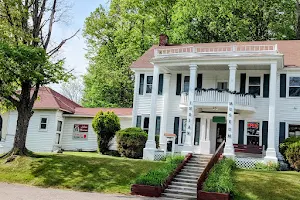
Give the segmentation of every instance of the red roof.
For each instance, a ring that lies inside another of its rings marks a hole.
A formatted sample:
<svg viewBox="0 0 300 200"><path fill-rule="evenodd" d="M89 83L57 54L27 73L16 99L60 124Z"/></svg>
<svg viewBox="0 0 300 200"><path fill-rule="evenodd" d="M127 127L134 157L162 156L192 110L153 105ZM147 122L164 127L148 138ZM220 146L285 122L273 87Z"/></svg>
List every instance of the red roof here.
<svg viewBox="0 0 300 200"><path fill-rule="evenodd" d="M77 107L74 114L77 115L83 115L94 116L101 110L105 112L108 111L113 111L116 115L121 116L131 116L132 114L132 108L89 108Z"/></svg>
<svg viewBox="0 0 300 200"><path fill-rule="evenodd" d="M278 52L284 55L284 65L288 67L300 67L300 40L279 40L275 41L259 41L247 42L217 43L210 43L188 44L177 45L167 46L161 46L155 45L153 46L148 50L139 58L134 62L132 63L131 68L153 68L153 66L150 62L151 59L154 58L154 49L159 48L165 49L168 48L173 48L177 46L182 46L209 47L227 46L234 45L273 45L277 44L278 50Z"/></svg>
<svg viewBox="0 0 300 200"><path fill-rule="evenodd" d="M55 91L50 88L46 87L42 87L39 89L38 98L34 104L34 109L55 109L64 111L70 113L74 113L76 107L82 107L82 106L69 99Z"/></svg>

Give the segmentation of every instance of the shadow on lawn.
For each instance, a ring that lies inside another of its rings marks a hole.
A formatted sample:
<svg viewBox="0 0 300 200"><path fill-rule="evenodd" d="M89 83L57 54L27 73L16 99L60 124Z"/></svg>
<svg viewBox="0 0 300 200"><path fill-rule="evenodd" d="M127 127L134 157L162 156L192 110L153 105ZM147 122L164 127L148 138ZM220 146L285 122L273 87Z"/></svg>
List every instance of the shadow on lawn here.
<svg viewBox="0 0 300 200"><path fill-rule="evenodd" d="M299 200L300 192L299 180L295 179L295 172L286 172L279 174L281 172L271 172L255 173L255 171L251 171L249 176L243 176L243 180L239 179L236 182L236 186L238 183L236 194L234 199L237 200L262 200L260 199L267 200ZM300 173L299 176L300 179Z"/></svg>
<svg viewBox="0 0 300 200"><path fill-rule="evenodd" d="M31 164L31 172L38 180L37 185L45 187L56 187L67 188L85 191L95 191L99 192L106 191L113 192L130 193L130 185L135 178L141 173L145 171L142 166L139 166L139 161L130 160L130 162L125 159L116 159L112 157L103 157L99 158L91 157L86 157L70 155L44 155L42 159L38 159Z"/></svg>

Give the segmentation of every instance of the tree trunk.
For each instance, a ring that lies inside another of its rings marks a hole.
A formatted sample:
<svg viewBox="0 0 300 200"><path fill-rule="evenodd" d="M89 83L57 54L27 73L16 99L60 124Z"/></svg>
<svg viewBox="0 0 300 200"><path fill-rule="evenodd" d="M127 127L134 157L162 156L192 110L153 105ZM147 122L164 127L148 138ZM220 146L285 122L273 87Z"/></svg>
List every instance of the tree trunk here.
<svg viewBox="0 0 300 200"><path fill-rule="evenodd" d="M298 0L296 2L296 39L298 39L299 41L300 37L300 1Z"/></svg>

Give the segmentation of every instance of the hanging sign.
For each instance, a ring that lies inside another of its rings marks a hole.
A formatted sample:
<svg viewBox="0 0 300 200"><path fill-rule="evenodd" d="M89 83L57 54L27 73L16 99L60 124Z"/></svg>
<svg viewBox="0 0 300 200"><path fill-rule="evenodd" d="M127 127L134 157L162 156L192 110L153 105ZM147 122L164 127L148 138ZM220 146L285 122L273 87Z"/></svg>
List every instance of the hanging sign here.
<svg viewBox="0 0 300 200"><path fill-rule="evenodd" d="M86 140L88 135L88 125L86 124L74 124L73 133L73 139L81 139Z"/></svg>

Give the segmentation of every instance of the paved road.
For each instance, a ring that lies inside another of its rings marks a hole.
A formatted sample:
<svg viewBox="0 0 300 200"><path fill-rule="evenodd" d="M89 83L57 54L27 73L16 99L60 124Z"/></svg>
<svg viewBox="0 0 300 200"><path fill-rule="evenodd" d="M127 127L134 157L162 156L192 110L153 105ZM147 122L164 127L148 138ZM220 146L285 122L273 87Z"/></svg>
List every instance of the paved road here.
<svg viewBox="0 0 300 200"><path fill-rule="evenodd" d="M161 199L159 198L147 198L135 196L116 195L110 194L92 193L80 192L65 190L53 189L49 189L34 187L27 186L15 184L0 183L0 200L150 200Z"/></svg>

